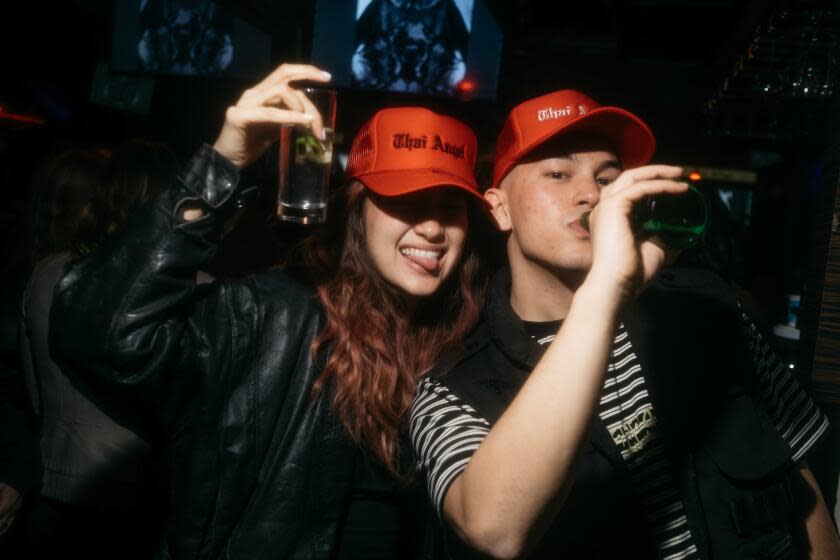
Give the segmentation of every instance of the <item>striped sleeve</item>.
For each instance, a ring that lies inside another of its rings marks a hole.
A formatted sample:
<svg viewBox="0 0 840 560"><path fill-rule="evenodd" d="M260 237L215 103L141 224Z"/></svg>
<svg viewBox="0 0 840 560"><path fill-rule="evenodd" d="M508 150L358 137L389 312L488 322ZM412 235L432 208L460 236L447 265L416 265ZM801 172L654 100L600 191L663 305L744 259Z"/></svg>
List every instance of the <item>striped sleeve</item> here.
<svg viewBox="0 0 840 560"><path fill-rule="evenodd" d="M429 495L438 513L442 517L444 500L450 485L464 470L490 429L489 423L435 378L426 378L420 382L412 406L410 417L410 436L418 462L418 469L425 474Z"/></svg>
<svg viewBox="0 0 840 560"><path fill-rule="evenodd" d="M800 461L826 431L829 425L828 419L805 390L801 386L788 365L784 364L770 347L760 331L746 314L742 314L743 324L758 376L758 398L766 407L770 417L778 432L790 447L793 453L792 460L796 462Z"/></svg>

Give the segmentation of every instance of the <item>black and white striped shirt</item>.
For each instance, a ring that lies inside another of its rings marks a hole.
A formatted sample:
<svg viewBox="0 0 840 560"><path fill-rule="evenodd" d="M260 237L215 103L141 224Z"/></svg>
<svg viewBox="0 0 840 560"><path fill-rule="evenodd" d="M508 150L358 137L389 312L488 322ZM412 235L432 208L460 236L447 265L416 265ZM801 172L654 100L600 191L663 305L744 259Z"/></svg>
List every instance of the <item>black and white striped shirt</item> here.
<svg viewBox="0 0 840 560"><path fill-rule="evenodd" d="M628 465L634 484L643 500L643 508L662 559L673 560L697 557L697 550L688 526L683 503L674 480L674 470L667 458L656 425L656 417L646 388L644 374L622 324L615 337L598 409L598 413ZM429 377L419 384L411 412L410 429L420 468L426 475L430 495L440 515L448 488L464 469L490 428L489 423L439 381ZM759 398L763 400L778 431L792 449L794 460L799 460L828 427L828 421L769 347L754 324L744 314L743 321L759 376ZM555 337L551 335L536 340L542 345L550 343Z"/></svg>
<svg viewBox="0 0 840 560"><path fill-rule="evenodd" d="M656 426L656 418L638 359L633 351L628 335L622 323L614 340L610 362L602 391L598 413L619 449L627 465L632 479L643 502L643 509L649 526L653 531L660 558L669 559L697 558L697 550L689 530L684 506L674 479L672 466L664 452L664 446Z"/></svg>

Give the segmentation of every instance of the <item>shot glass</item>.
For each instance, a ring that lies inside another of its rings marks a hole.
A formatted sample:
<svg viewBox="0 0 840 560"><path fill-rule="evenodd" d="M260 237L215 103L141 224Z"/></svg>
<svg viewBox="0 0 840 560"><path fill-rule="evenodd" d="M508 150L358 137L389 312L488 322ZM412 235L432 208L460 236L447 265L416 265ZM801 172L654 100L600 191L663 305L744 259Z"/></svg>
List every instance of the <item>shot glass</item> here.
<svg viewBox="0 0 840 560"><path fill-rule="evenodd" d="M289 125L281 127L279 143L278 174L277 216L280 220L303 224L316 224L324 222L327 216L327 203L329 192L329 184L333 155L333 141L336 113L336 91L331 89L306 87L301 89L319 112L326 138L318 138L313 131L313 127L301 125Z"/></svg>

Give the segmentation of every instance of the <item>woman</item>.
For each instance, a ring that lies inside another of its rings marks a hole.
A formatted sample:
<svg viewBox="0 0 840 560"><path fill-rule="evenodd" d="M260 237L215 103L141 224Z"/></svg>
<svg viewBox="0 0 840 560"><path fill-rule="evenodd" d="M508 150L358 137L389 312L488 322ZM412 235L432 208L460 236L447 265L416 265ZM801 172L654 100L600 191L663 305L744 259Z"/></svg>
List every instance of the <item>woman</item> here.
<svg viewBox="0 0 840 560"><path fill-rule="evenodd" d="M406 558L426 551L416 490L399 475L412 460L400 453L406 418L417 378L430 367L439 351L455 349L477 318L483 278L466 228L480 199L472 172L476 142L470 129L456 120L417 108L386 109L376 114L360 131L349 154L348 183L333 196L329 225L299 248L299 266L234 282L195 286L195 271L213 257L225 219L232 211L240 170L261 155L284 124L308 125L320 135L319 115L303 95L288 84L296 80L328 81L329 75L309 65L283 65L226 111L225 125L213 148L204 145L174 186L159 196L139 219L95 254L71 267L56 292L52 338L56 353L90 390L118 402L126 399L152 410L167 431L171 486L171 510L165 544L171 557L286 558ZM393 141L399 133L428 140L425 148Z"/></svg>

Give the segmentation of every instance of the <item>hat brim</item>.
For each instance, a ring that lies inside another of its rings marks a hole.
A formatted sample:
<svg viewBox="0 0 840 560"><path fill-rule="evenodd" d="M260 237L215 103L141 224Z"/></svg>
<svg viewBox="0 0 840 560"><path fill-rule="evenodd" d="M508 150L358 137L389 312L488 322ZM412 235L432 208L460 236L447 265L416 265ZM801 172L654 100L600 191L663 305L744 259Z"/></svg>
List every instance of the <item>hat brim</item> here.
<svg viewBox="0 0 840 560"><path fill-rule="evenodd" d="M453 187L465 191L479 200L484 206L489 206L489 202L478 192L477 185L468 183L459 177L444 171L432 169L412 170L402 170L380 171L360 175L356 177L365 187L382 196L399 196L434 188L440 188Z"/></svg>
<svg viewBox="0 0 840 560"><path fill-rule="evenodd" d="M560 128L555 129L536 139L519 152L501 175L499 181L517 164L525 157L550 140L572 133L589 133L606 139L616 151L623 168L627 169L647 164L652 159L656 146L655 137L649 127L640 119L628 111L614 107L599 107L579 117Z"/></svg>
<svg viewBox="0 0 840 560"><path fill-rule="evenodd" d="M652 132L644 122L633 114L625 110L614 107L600 107L582 115L562 128L551 132L535 142L523 155L532 151L550 139L573 132L577 133L588 132L606 138L618 152L619 158L624 168L631 168L646 164L650 161L655 150L655 138Z"/></svg>

